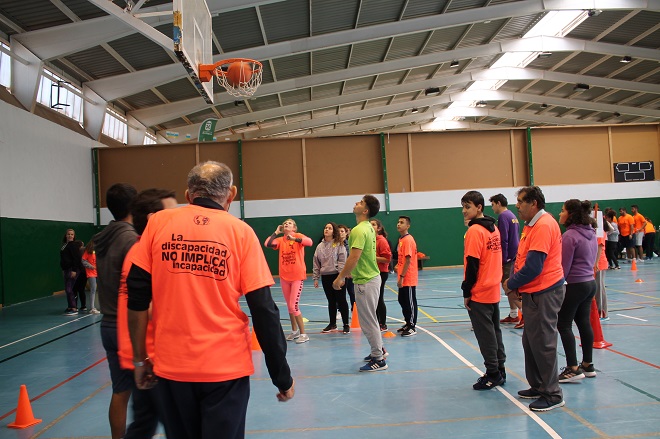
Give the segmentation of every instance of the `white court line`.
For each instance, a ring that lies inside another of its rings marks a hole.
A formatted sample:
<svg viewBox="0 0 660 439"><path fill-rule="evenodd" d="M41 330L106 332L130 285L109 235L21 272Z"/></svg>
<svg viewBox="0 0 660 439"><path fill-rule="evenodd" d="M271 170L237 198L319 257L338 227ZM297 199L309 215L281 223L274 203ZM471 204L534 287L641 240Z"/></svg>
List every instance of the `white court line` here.
<svg viewBox="0 0 660 439"><path fill-rule="evenodd" d="M643 319L626 315L620 314L615 314L618 316L624 317L641 321L646 322L648 322L648 320Z"/></svg>
<svg viewBox="0 0 660 439"><path fill-rule="evenodd" d="M12 342L2 346L0 346L0 349L7 347L12 345L29 339L34 337L51 331L69 324L78 320L92 316L94 314L91 314L80 317L79 317L62 324L48 329L23 338Z"/></svg>
<svg viewBox="0 0 660 439"><path fill-rule="evenodd" d="M561 439L561 436L538 416L537 414L530 410L527 406L523 404L516 398L500 386L495 387L500 392L515 405L528 415L532 419L542 428L548 433L551 438L557 439ZM476 372L479 376L483 375L482 371L470 362L443 340L435 334L419 326L415 328L423 331L435 339L445 347L452 354L467 366Z"/></svg>

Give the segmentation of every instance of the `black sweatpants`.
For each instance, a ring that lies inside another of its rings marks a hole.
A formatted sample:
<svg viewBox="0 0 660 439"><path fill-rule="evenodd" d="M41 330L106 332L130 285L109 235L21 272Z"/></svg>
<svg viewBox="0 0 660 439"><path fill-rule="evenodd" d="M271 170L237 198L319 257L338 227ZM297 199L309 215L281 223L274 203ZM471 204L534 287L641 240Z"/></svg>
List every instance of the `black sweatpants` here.
<svg viewBox="0 0 660 439"><path fill-rule="evenodd" d="M338 309L342 317L343 325L349 325L349 318L348 303L346 299L346 284L339 290L335 290L332 285L338 274L331 274L329 275L321 275L321 281L323 289L325 293L328 304L329 321L331 325L336 325L336 314Z"/></svg>
<svg viewBox="0 0 660 439"><path fill-rule="evenodd" d="M386 282L389 276L389 272L380 272L381 282L379 297L376 313L379 324L382 326L386 324L386 314L387 312L384 297L385 282Z"/></svg>
<svg viewBox="0 0 660 439"><path fill-rule="evenodd" d="M167 437L174 439L243 439L245 435L245 422L250 391L249 376L237 379L221 382L180 382L160 378L157 386L161 386L159 393L162 399L164 413L163 418Z"/></svg>
<svg viewBox="0 0 660 439"><path fill-rule="evenodd" d="M500 314L499 303L488 304L471 301L469 305L471 309L468 312L486 369L486 373L491 377L497 377L500 371L504 371L506 358L500 325Z"/></svg>
<svg viewBox="0 0 660 439"><path fill-rule="evenodd" d="M560 335L566 358L567 366L578 366L575 337L572 328L573 320L577 325L580 336L583 356L582 360L586 363L592 363L593 346L594 336L590 321L590 313L591 303L596 293L596 280L586 282L566 284L566 291L562 305L558 315L557 328Z"/></svg>
<svg viewBox="0 0 660 439"><path fill-rule="evenodd" d="M404 319L407 325L414 328L416 325L418 309L416 294L416 286L405 286L398 289L398 301L401 306Z"/></svg>

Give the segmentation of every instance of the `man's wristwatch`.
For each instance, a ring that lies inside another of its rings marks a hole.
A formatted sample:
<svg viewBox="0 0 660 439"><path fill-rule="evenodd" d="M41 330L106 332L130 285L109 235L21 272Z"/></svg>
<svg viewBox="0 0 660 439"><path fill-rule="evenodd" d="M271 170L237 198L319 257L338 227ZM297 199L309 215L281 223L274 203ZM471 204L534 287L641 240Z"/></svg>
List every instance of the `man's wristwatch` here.
<svg viewBox="0 0 660 439"><path fill-rule="evenodd" d="M147 362L149 359L149 357L147 357L142 361L133 361L133 365L136 367L141 367L145 366Z"/></svg>

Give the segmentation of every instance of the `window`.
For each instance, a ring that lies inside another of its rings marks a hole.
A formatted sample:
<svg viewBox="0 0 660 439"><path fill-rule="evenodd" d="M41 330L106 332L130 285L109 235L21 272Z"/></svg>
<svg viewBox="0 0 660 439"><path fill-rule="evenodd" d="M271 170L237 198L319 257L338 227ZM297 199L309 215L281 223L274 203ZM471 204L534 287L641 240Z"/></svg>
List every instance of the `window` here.
<svg viewBox="0 0 660 439"><path fill-rule="evenodd" d="M122 143L127 143L127 122L126 117L111 109L108 109L105 115L102 133L107 136L112 138Z"/></svg>
<svg viewBox="0 0 660 439"><path fill-rule="evenodd" d="M42 75L37 96L37 102L54 109L71 118L79 122L83 121L83 109L82 94L80 90L64 79L44 68Z"/></svg>
<svg viewBox="0 0 660 439"><path fill-rule="evenodd" d="M157 143L155 134L151 133L152 132L147 131L146 135L145 135L143 144L146 145L158 144Z"/></svg>
<svg viewBox="0 0 660 439"><path fill-rule="evenodd" d="M9 88L11 85L11 59L9 55L4 51L9 51L9 46L2 42L0 42L0 47L2 50L0 53L0 85Z"/></svg>

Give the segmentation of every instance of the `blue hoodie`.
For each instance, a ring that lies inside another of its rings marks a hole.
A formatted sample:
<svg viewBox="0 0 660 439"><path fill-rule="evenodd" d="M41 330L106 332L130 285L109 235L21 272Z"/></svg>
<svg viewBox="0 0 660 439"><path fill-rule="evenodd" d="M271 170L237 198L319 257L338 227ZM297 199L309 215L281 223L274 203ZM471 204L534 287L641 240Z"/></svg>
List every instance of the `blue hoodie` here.
<svg viewBox="0 0 660 439"><path fill-rule="evenodd" d="M595 229L590 225L576 225L574 224L567 227L566 231L562 237L562 265L564 273L564 277L567 283L575 283L586 282L594 279L594 268L596 261L598 247Z"/></svg>

